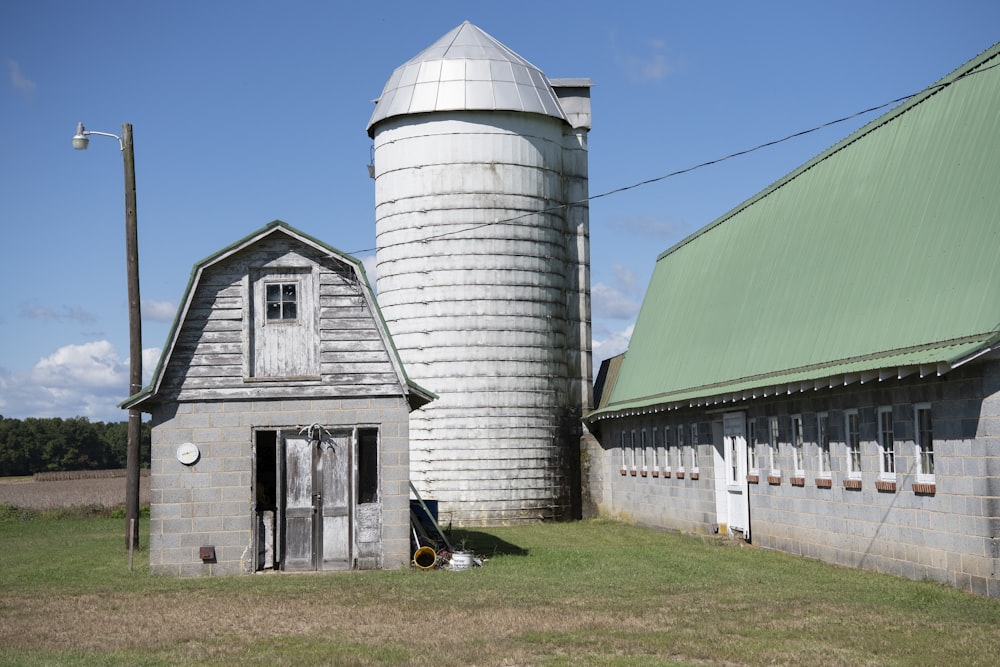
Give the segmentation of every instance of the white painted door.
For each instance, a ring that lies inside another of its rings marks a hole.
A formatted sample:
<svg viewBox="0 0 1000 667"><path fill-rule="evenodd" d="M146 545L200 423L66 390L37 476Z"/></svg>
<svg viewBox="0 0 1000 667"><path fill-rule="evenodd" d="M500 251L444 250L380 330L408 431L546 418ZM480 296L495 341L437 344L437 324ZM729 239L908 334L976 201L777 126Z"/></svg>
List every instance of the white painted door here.
<svg viewBox="0 0 1000 667"><path fill-rule="evenodd" d="M747 453L746 420L744 412L723 414L723 434L727 507L727 523L730 535L741 534L744 539L750 541L749 499L747 481Z"/></svg>
<svg viewBox="0 0 1000 667"><path fill-rule="evenodd" d="M289 435L284 438L285 463L284 546L283 568L290 571L346 569L350 567L351 524L350 519L351 477L350 434L332 436L326 436L318 443L305 436Z"/></svg>

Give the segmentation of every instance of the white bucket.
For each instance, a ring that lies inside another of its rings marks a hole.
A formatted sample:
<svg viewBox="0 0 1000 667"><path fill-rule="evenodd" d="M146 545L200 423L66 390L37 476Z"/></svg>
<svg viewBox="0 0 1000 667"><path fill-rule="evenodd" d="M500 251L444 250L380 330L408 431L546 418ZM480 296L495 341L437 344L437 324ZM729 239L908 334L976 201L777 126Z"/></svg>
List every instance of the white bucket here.
<svg viewBox="0 0 1000 667"><path fill-rule="evenodd" d="M463 570L471 568L473 565L473 556L472 552L464 551L459 551L457 552L453 552L450 564L450 569L455 570Z"/></svg>

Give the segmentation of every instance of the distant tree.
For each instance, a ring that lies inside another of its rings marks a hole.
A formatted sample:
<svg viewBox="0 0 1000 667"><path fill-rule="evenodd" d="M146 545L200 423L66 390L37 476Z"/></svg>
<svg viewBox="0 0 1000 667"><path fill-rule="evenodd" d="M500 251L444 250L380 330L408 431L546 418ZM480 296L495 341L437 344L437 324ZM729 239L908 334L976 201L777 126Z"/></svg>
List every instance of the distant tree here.
<svg viewBox="0 0 1000 667"><path fill-rule="evenodd" d="M29 475L35 472L116 468L126 467L127 422L90 422L85 416L68 419L54 418L29 418L21 420L0 416L0 476ZM140 466L149 467L150 425L143 422L140 443Z"/></svg>
<svg viewBox="0 0 1000 667"><path fill-rule="evenodd" d="M119 422L97 423L101 431L102 438L106 445L111 460L110 467L123 468L126 466L127 443L127 436L128 426L127 421Z"/></svg>

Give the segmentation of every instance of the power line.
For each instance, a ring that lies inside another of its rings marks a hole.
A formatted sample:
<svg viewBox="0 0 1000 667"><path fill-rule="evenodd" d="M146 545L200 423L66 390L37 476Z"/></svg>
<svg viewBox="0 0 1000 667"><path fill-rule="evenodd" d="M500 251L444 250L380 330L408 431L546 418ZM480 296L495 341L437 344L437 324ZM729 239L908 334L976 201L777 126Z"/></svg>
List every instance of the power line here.
<svg viewBox="0 0 1000 667"><path fill-rule="evenodd" d="M762 143L750 148L734 152L721 157L638 182L584 198L579 200L517 215L502 219L470 226L433 235L418 240L417 242L425 242L448 236L473 231L493 225L511 223L526 217L550 213L613 195L695 171L783 143L868 114L905 101L925 93L935 92L972 75L998 67L1000 63L997 63L964 73L952 81L931 85L915 93L909 94L821 124L802 131L795 132L784 137ZM367 248L354 251L348 254L356 254L375 251L378 248ZM414 242L413 241L385 245L389 248Z"/></svg>

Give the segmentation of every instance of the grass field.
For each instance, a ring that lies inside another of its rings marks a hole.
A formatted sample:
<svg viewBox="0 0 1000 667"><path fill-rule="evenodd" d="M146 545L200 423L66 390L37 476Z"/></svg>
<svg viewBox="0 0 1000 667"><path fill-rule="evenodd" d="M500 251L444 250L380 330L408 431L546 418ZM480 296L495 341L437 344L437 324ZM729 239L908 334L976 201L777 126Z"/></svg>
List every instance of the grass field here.
<svg viewBox="0 0 1000 667"><path fill-rule="evenodd" d="M457 535L487 559L483 567L465 571L402 571L298 575L272 574L228 578L180 580L149 576L143 551L129 574L121 519L53 517L8 509L0 512L0 542L4 549L4 567L0 569L0 663L34 665L544 665L784 664L789 665L995 665L1000 654L1000 604L927 582L916 582L836 567L775 552L602 521L482 530Z"/></svg>

